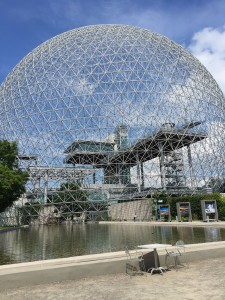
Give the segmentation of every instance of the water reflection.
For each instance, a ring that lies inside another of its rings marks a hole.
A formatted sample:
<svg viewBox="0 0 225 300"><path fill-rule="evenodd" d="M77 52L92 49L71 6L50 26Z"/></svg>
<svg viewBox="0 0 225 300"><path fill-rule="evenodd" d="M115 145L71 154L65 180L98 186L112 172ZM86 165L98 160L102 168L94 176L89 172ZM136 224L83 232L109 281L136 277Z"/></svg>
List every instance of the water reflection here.
<svg viewBox="0 0 225 300"><path fill-rule="evenodd" d="M177 240L180 239L184 241L186 241L187 244L192 243L196 243L195 241L195 237L194 228L190 227L177 227L177 231L178 235L177 236Z"/></svg>
<svg viewBox="0 0 225 300"><path fill-rule="evenodd" d="M135 248L138 244L161 243L165 243L174 244L178 239L182 239L186 244L208 242L225 240L225 229L215 228L212 227L202 228L159 226L153 226L138 224L82 224L78 225L72 224L67 225L53 226L34 226L26 229L22 229L15 231L6 232L0 234L0 264L24 262L82 255L123 250L127 246L131 249Z"/></svg>
<svg viewBox="0 0 225 300"><path fill-rule="evenodd" d="M205 227L204 229L205 233L205 238L206 240L215 241L221 240L221 239L220 229L219 228L215 228L211 227L213 228L206 228L208 229L207 231Z"/></svg>

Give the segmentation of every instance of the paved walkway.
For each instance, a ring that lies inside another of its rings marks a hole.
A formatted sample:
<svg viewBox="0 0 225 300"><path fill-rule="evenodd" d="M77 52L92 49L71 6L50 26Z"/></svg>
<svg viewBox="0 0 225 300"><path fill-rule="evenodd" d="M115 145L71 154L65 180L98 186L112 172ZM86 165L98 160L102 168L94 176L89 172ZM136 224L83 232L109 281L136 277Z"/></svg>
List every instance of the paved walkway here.
<svg viewBox="0 0 225 300"><path fill-rule="evenodd" d="M163 276L158 274L143 276L135 276L131 277L124 274L102 276L73 281L68 281L50 284L44 284L31 287L5 291L0 291L0 299L5 300L14 300L57 299L71 300L69 299L96 300L150 300L161 299L174 300L178 299L187 300L225 300L225 258L219 258L206 261L195 262L190 265L189 269L183 268L178 271L172 270L168 272Z"/></svg>
<svg viewBox="0 0 225 300"><path fill-rule="evenodd" d="M180 222L174 221L170 222L152 221L151 222L139 221L134 222L132 221L121 222L117 221L100 221L99 224L120 224L127 225L134 224L137 226L149 225L150 226L166 226L168 227L173 226L178 227L176 226L183 227L208 227L225 228L225 221L211 222L196 221L188 222Z"/></svg>

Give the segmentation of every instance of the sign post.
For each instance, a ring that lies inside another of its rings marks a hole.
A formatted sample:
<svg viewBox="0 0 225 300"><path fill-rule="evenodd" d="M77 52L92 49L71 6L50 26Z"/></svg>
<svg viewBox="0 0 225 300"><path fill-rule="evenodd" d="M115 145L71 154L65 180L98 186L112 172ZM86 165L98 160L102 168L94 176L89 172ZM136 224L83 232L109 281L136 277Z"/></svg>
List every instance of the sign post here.
<svg viewBox="0 0 225 300"><path fill-rule="evenodd" d="M218 217L217 204L216 200L201 200L202 214L204 223L205 222L214 221L218 221Z"/></svg>
<svg viewBox="0 0 225 300"><path fill-rule="evenodd" d="M192 217L191 210L190 202L178 202L177 204L176 202L177 211L178 221L180 222L187 221L191 222L192 221Z"/></svg>
<svg viewBox="0 0 225 300"><path fill-rule="evenodd" d="M155 221L158 221L159 217L158 212L158 203L162 203L164 201L159 199L154 199L154 203L155 217Z"/></svg>
<svg viewBox="0 0 225 300"><path fill-rule="evenodd" d="M170 222L171 220L170 205L168 204L160 204L162 205L158 205L157 208L157 209L159 213L159 217L160 221L165 221L166 223L166 221Z"/></svg>

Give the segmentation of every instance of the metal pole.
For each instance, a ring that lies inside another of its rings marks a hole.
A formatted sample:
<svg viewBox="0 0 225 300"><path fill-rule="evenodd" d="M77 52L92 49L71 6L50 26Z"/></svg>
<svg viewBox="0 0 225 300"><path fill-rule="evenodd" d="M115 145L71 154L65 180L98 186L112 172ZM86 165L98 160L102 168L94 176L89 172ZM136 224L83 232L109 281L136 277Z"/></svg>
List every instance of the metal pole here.
<svg viewBox="0 0 225 300"><path fill-rule="evenodd" d="M192 159L190 145L187 146L188 154L188 159L190 174L191 182L190 182L192 190L193 189L195 188L194 181L194 175L193 168Z"/></svg>
<svg viewBox="0 0 225 300"><path fill-rule="evenodd" d="M48 189L48 172L47 170L45 175L44 190L44 203L47 203L47 199Z"/></svg>
<svg viewBox="0 0 225 300"><path fill-rule="evenodd" d="M144 173L143 162L141 162L141 186L144 187Z"/></svg>
<svg viewBox="0 0 225 300"><path fill-rule="evenodd" d="M154 200L155 204L155 219L157 222L158 218L158 200L156 200L158 199Z"/></svg>
<svg viewBox="0 0 225 300"><path fill-rule="evenodd" d="M165 175L165 166L164 162L165 158L164 151L162 143L159 143L159 157L161 178L161 182L163 190L165 190L166 186Z"/></svg>
<svg viewBox="0 0 225 300"><path fill-rule="evenodd" d="M141 192L141 171L139 157L137 152L136 156L137 166L137 180L138 188L138 192Z"/></svg>

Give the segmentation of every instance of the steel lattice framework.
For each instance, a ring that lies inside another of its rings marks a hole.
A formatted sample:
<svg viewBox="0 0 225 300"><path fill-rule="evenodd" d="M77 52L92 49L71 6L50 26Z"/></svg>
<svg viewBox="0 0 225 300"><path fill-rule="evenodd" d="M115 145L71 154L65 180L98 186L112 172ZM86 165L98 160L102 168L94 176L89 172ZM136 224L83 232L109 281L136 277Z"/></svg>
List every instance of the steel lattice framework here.
<svg viewBox="0 0 225 300"><path fill-rule="evenodd" d="M11 72L0 87L0 139L17 140L19 146L21 167L29 169L30 176L24 201L34 204L27 214L31 214L31 210L39 213L46 208L47 214L54 214L67 220L83 213L93 217L98 212L107 212L110 204L144 198L156 191L179 194L186 193L196 193L209 186L213 178L224 178L225 108L224 96L214 79L201 63L182 47L165 37L145 29L124 25L97 25L80 28L66 32L47 41L28 54Z"/></svg>

